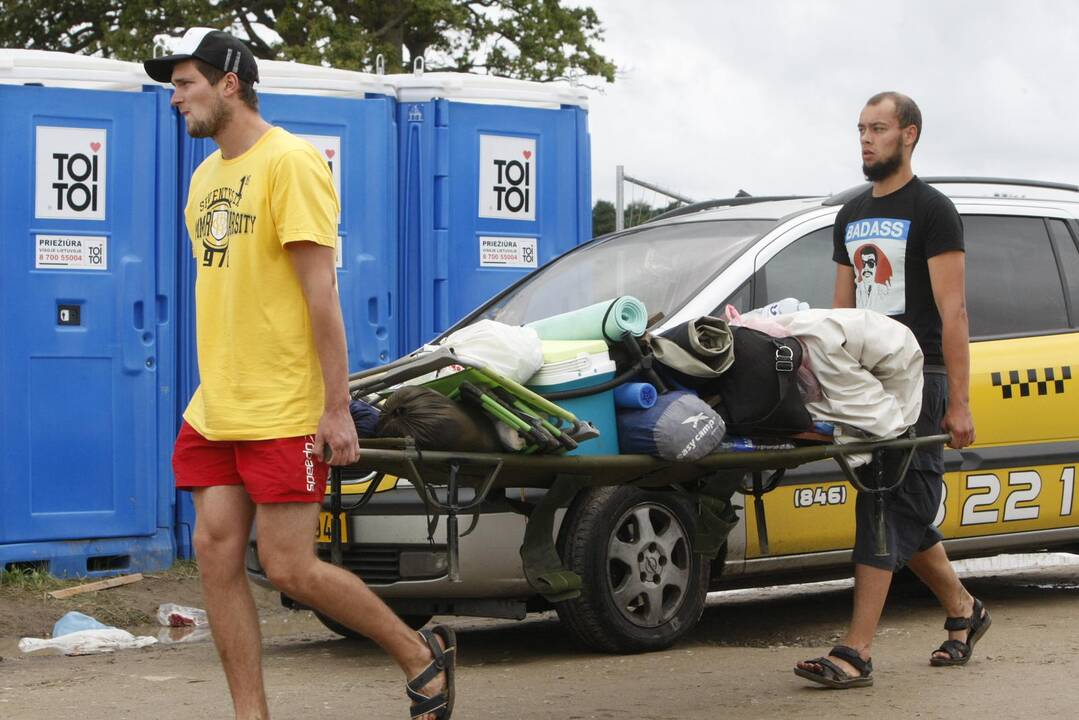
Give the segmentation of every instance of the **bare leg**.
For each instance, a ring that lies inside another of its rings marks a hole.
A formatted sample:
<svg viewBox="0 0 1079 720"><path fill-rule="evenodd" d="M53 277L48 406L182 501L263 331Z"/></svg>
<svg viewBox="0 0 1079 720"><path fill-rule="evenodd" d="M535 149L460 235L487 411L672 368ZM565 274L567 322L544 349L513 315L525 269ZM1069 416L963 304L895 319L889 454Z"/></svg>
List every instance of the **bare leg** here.
<svg viewBox="0 0 1079 720"><path fill-rule="evenodd" d="M195 490L196 522L194 541L206 608L214 641L222 663L233 701L237 720L265 720L269 718L263 683L261 663L261 638L257 613L244 568L244 555L255 510L243 487L238 485L228 485Z"/></svg>
<svg viewBox="0 0 1079 720"><path fill-rule="evenodd" d="M856 563L854 575L854 598L852 620L849 629L839 644L845 645L857 651L864 661L871 657L871 647L893 576L891 571ZM850 675L857 677L861 673L844 660L833 656L827 657ZM797 666L814 672L820 672L820 666L810 662L799 662Z"/></svg>
<svg viewBox="0 0 1079 720"><path fill-rule="evenodd" d="M402 669L407 679L415 676L428 665L432 658L430 651L417 634L400 620L395 613L354 574L318 559L314 551L318 506L310 503L259 504L256 517L260 561L274 587L307 606L314 608L352 629L372 639L388 653ZM430 697L440 691L445 683L444 675L439 675L422 692Z"/></svg>
<svg viewBox="0 0 1079 720"><path fill-rule="evenodd" d="M939 542L931 547L912 556L908 564L911 569L933 592L949 617L969 617L973 611L974 599L962 584L948 560L943 544ZM948 632L949 639L967 641L968 630ZM948 654L940 651L932 653L935 657L948 658Z"/></svg>

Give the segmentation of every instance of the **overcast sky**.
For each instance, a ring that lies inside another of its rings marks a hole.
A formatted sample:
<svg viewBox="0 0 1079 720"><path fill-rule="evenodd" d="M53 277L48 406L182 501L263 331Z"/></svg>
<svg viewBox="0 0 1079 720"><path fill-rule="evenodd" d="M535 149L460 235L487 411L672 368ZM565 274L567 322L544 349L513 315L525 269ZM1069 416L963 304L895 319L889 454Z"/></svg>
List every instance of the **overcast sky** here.
<svg viewBox="0 0 1079 720"><path fill-rule="evenodd" d="M895 0L875 4L855 0L583 0L596 10L606 29L603 51L619 65L618 80L590 97L594 199L615 199L614 166L624 164L627 173L700 200L733 195L740 187L753 194L809 194L836 191L863 181L855 122L865 100L878 90L895 89L911 95L922 109L925 129L914 156L914 172L923 175L979 175L1079 182L1079 3L1072 0L1011 1L989 0ZM627 188L625 197L665 205L654 193Z"/></svg>

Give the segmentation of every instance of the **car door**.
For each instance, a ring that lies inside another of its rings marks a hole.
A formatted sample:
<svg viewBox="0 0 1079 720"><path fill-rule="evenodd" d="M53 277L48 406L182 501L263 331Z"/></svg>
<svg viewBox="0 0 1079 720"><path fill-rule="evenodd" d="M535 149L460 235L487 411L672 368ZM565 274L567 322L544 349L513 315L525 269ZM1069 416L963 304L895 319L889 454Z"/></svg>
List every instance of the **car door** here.
<svg viewBox="0 0 1079 720"><path fill-rule="evenodd" d="M1079 261L1074 222L1054 209L972 206L961 206L967 240L967 300L971 332L971 401L978 438L976 445L961 452L946 450L946 494L936 521L947 538L958 538L969 549L1051 544L1076 535L1075 494L1075 469L1079 456L1079 427L1075 422L1079 389L1073 374L1079 367L1079 306Z"/></svg>

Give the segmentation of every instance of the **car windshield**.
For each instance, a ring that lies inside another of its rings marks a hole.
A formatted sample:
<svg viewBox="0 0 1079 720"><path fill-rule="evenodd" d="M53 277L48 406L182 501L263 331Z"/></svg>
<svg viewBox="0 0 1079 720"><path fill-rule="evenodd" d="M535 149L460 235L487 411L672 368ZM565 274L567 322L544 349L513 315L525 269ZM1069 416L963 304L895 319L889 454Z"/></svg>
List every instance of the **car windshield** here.
<svg viewBox="0 0 1079 720"><path fill-rule="evenodd" d="M740 219L692 222L646 228L593 242L560 258L532 274L528 279L501 299L484 309L470 321L486 318L512 325L518 325L587 306L623 295L630 295L644 302L650 317L660 313L669 316L684 305L735 258L748 244L775 225L775 219Z"/></svg>

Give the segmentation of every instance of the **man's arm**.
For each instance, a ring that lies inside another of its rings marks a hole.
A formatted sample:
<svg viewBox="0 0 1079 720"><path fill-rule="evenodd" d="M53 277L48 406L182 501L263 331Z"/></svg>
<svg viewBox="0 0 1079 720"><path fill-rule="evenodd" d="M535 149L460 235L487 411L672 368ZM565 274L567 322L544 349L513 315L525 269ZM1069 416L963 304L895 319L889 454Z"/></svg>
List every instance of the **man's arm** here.
<svg viewBox="0 0 1079 720"><path fill-rule="evenodd" d="M928 264L933 294L942 322L942 350L948 378L949 394L947 410L941 424L942 430L951 435L950 446L957 449L973 444L975 437L975 431L969 403L969 333L968 318L965 303L965 254L961 251L950 251L928 258Z"/></svg>
<svg viewBox="0 0 1079 720"><path fill-rule="evenodd" d="M856 306L855 295L855 282L854 267L840 263L836 263L836 271L835 286L832 306L835 308L853 308Z"/></svg>
<svg viewBox="0 0 1079 720"><path fill-rule="evenodd" d="M321 450L325 444L332 449L332 465L344 465L353 463L359 459L359 443L349 409L347 349L339 298L336 286L335 253L333 248L306 241L288 242L285 247L299 279L308 309L314 340L320 363L325 389L324 409L315 439L315 447Z"/></svg>

